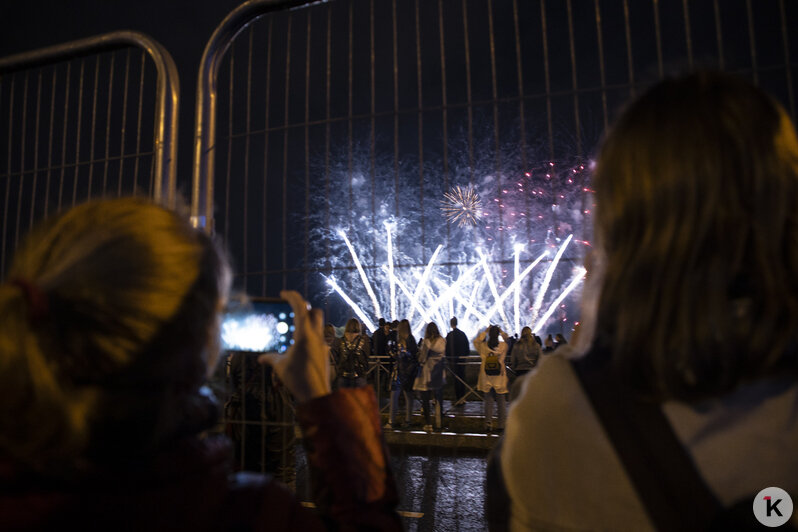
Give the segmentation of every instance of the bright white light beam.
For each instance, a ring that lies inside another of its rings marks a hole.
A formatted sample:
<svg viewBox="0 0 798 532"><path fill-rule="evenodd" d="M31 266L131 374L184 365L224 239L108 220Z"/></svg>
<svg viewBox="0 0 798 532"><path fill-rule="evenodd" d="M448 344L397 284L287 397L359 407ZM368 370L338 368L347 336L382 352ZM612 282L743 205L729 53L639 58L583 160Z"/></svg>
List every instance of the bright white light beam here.
<svg viewBox="0 0 798 532"><path fill-rule="evenodd" d="M450 303L456 299L467 311L462 319L463 323L467 321L467 317L472 313L478 319L484 318L484 315L472 306L473 301L466 301L460 293L459 291L455 291L452 299ZM449 290L449 285L439 279L433 279L439 290L444 291ZM479 283L475 283L475 288L479 286Z"/></svg>
<svg viewBox="0 0 798 532"><path fill-rule="evenodd" d="M332 277L326 279L328 284L335 290L354 311L358 317L366 326L371 332L375 332L376 327L357 304L346 294L343 291L338 285L334 278Z"/></svg>
<svg viewBox="0 0 798 532"><path fill-rule="evenodd" d="M544 251L536 260L521 272L519 276L514 279L510 286L506 289L502 295L495 298L495 302L494 304L480 321L477 326L477 330L481 330L485 326L489 325L489 321L493 315L501 308L504 301L515 288L531 271L538 263L550 253L548 251Z"/></svg>
<svg viewBox="0 0 798 532"><path fill-rule="evenodd" d="M459 288L462 283L472 275L477 268L486 264L486 259L483 257L478 263L472 266L465 272L443 293L437 299L432 307L427 312L431 315L435 313L441 305L446 304L454 295L454 294ZM423 322L416 325L412 330L418 333L423 323Z"/></svg>
<svg viewBox="0 0 798 532"><path fill-rule="evenodd" d="M424 271L421 279L416 287L414 291L414 298L419 299L422 292L425 287L431 271L433 265L438 255L442 249L444 245L439 245L436 249L431 258ZM413 316L413 310L411 310L410 316L406 319L411 320ZM429 312L430 315L434 312Z"/></svg>
<svg viewBox="0 0 798 532"><path fill-rule="evenodd" d="M500 297L498 293L496 285L488 267L488 265L484 255L481 249L477 248L478 253L483 260L483 267L488 284L495 301L498 301ZM510 329L511 325L504 311L503 306L499 306L498 309L501 317L505 325L505 329Z"/></svg>
<svg viewBox="0 0 798 532"><path fill-rule="evenodd" d="M574 234L570 234L567 238L558 251L545 274L544 279L540 286L534 302L531 316L533 321L537 320L542 305L542 301L548 288L557 265L566 248L570 242Z"/></svg>
<svg viewBox="0 0 798 532"><path fill-rule="evenodd" d="M559 297L553 302L547 311L540 320L537 321L533 328L533 334L537 334L541 330L558 306L567 296L584 278L587 270L582 267L578 267L576 275Z"/></svg>
<svg viewBox="0 0 798 532"><path fill-rule="evenodd" d="M417 299L413 297L406 285L398 278L394 274L390 274L393 278L399 288L403 292L413 308L419 312L419 313L425 321L430 321L429 317L423 309L423 308L419 303ZM387 267L383 269L387 271Z"/></svg>
<svg viewBox="0 0 798 532"><path fill-rule="evenodd" d="M343 238L351 254L368 294L371 298L374 306L376 316L381 317L381 312L379 304L375 294L367 277L355 250L346 235L343 231L339 231L339 235Z"/></svg>
<svg viewBox="0 0 798 532"><path fill-rule="evenodd" d="M515 333L520 334L520 283L518 283L515 288L514 295L514 317ZM514 248L514 279L519 278L520 266L520 254L524 247L523 244L517 243Z"/></svg>
<svg viewBox="0 0 798 532"><path fill-rule="evenodd" d="M394 321L397 319L396 304L396 286L394 274L394 267L392 243L391 224L386 221L384 223L387 234L387 239L388 271L390 291L390 302L391 320Z"/></svg>
<svg viewBox="0 0 798 532"><path fill-rule="evenodd" d="M466 305L466 312L463 318L464 322L467 322L469 316L469 312L474 308L474 303L478 289L481 288L484 281L484 278L475 283L470 296L468 305Z"/></svg>

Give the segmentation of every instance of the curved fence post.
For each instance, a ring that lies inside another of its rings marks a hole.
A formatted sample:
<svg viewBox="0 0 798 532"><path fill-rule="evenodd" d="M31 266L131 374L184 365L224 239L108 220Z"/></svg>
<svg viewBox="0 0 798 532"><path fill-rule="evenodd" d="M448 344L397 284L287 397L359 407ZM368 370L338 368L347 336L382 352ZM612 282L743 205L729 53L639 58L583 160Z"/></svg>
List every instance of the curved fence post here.
<svg viewBox="0 0 798 532"><path fill-rule="evenodd" d="M309 2L305 0L249 0L227 15L220 25L214 31L204 50L199 68L196 97L195 130L191 213L194 226L203 226L206 232L212 232L214 165L214 157L216 129L217 81L218 71L222 60L236 36L260 17L274 12L326 3L326 0Z"/></svg>

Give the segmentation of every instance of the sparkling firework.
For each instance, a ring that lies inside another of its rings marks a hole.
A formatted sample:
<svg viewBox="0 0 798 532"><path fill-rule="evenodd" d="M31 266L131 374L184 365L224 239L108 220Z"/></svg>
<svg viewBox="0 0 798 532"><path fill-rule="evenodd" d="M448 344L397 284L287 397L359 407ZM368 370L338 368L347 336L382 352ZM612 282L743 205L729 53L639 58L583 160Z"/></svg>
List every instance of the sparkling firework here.
<svg viewBox="0 0 798 532"><path fill-rule="evenodd" d="M469 186L462 190L458 185L450 191L444 194L444 200L441 201L441 209L449 223L457 223L460 227L476 225L480 216L481 204L478 194Z"/></svg>

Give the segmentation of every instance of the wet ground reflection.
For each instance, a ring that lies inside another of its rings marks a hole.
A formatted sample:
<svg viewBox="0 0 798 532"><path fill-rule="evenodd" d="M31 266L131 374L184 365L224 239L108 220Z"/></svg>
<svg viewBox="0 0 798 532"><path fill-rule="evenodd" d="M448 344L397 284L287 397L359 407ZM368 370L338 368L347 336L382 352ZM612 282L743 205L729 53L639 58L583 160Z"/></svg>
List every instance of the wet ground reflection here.
<svg viewBox="0 0 798 532"><path fill-rule="evenodd" d="M437 456L399 455L393 454L392 461L401 498L399 509L402 513L405 526L408 531L483 531L488 528L483 515L485 470L487 461L484 456Z"/></svg>

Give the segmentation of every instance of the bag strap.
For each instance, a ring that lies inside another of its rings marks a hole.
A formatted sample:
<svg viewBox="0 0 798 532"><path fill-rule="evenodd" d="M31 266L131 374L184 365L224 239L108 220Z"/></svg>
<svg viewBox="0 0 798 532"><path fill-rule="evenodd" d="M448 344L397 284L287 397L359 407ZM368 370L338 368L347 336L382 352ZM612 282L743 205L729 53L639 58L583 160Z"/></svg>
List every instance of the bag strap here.
<svg viewBox="0 0 798 532"><path fill-rule="evenodd" d="M623 465L655 528L664 531L708 530L723 508L700 476L691 458L676 436L661 408L661 404L653 401L647 402L636 396L610 371L609 352L594 348L585 356L571 362L576 374Z"/></svg>

